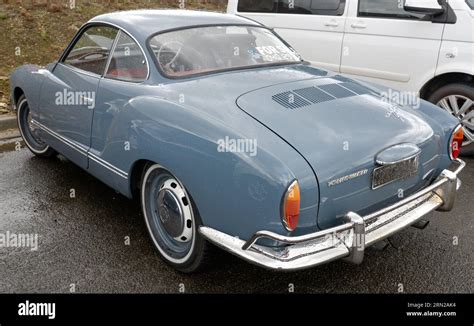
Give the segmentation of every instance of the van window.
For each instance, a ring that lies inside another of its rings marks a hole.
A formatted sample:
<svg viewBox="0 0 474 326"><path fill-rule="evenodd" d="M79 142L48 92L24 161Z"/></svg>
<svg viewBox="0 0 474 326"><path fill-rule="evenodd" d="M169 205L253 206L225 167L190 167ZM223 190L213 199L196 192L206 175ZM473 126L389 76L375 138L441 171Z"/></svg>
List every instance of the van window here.
<svg viewBox="0 0 474 326"><path fill-rule="evenodd" d="M405 11L403 7L404 1L384 0L359 0L358 17L374 17L385 18L406 19L429 20L429 16L422 14L416 14Z"/></svg>
<svg viewBox="0 0 474 326"><path fill-rule="evenodd" d="M474 0L466 0L466 2L471 9L474 9Z"/></svg>
<svg viewBox="0 0 474 326"><path fill-rule="evenodd" d="M305 14L320 15L330 15L335 16L344 14L345 0L280 0L277 11L280 13Z"/></svg>
<svg viewBox="0 0 474 326"><path fill-rule="evenodd" d="M343 15L345 6L345 0L265 0L261 1L249 0L239 0L238 7L238 12L259 12L266 13L274 12L278 13L297 14L322 15L338 16Z"/></svg>
<svg viewBox="0 0 474 326"><path fill-rule="evenodd" d="M278 0L262 0L258 1L252 0L239 0L238 3L238 11L241 12L258 12L263 13L268 12L276 12L277 8Z"/></svg>

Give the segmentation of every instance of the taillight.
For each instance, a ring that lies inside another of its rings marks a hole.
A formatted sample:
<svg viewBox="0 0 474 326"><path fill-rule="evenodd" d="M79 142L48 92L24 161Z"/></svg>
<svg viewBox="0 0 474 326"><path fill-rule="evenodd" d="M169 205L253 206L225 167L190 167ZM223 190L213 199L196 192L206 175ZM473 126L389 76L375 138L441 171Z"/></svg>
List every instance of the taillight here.
<svg viewBox="0 0 474 326"><path fill-rule="evenodd" d="M298 182L295 180L289 187L283 199L283 203L282 220L283 224L288 231L292 231L296 229L298 222L300 211L300 190Z"/></svg>
<svg viewBox="0 0 474 326"><path fill-rule="evenodd" d="M463 129L461 125L459 125L454 131L451 137L449 147L450 145L449 151L451 159L453 160L458 158L462 145L464 138L464 133Z"/></svg>

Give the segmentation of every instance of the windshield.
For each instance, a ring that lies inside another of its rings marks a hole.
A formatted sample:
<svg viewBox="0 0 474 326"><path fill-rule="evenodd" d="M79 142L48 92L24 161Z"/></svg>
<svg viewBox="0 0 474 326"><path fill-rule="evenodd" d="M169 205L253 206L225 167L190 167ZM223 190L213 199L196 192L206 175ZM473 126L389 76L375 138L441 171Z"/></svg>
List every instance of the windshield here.
<svg viewBox="0 0 474 326"><path fill-rule="evenodd" d="M299 55L269 30L263 27L247 26L214 26L210 27L201 27L178 30L155 35L150 41L150 45L156 57L160 69L167 77L184 77L226 70L280 64L285 64L301 62Z"/></svg>

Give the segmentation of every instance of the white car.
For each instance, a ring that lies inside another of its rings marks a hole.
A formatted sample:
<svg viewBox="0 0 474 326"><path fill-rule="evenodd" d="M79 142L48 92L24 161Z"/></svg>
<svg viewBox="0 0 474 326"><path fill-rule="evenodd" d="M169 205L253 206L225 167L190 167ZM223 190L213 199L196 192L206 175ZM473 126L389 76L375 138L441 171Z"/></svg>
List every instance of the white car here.
<svg viewBox="0 0 474 326"><path fill-rule="evenodd" d="M338 72L356 78L383 85L403 93L415 94L440 106L459 118L464 127L465 145L474 142L474 0L293 0L229 0L228 13L236 14L250 18L272 28L293 46L306 60L317 66Z"/></svg>

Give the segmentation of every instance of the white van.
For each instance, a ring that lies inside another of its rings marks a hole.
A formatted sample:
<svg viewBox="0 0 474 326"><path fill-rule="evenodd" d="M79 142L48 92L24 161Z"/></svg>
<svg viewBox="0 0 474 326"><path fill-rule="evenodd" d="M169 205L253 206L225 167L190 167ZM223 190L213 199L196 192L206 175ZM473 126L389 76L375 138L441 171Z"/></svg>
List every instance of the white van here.
<svg viewBox="0 0 474 326"><path fill-rule="evenodd" d="M317 66L345 74L352 77L384 85L390 88L405 92L410 92L441 106L459 118L464 126L466 145L474 140L474 0L229 0L228 13L241 15L260 22L273 29L287 41L308 61Z"/></svg>

